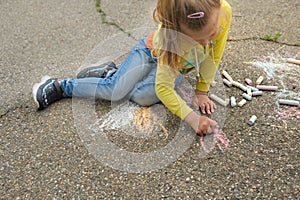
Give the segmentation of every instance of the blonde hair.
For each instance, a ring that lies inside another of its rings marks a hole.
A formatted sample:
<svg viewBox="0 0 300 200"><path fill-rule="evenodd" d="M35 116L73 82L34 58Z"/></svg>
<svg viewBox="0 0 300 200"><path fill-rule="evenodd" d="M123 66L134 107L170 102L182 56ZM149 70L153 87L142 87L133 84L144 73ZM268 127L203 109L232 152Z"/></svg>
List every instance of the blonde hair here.
<svg viewBox="0 0 300 200"><path fill-rule="evenodd" d="M220 8L221 4L220 0L158 0L156 7L153 13L153 17L154 21L161 25L160 29L159 29L157 34L158 38L158 43L154 50L157 57L162 58L162 62L166 63L171 67L177 69L178 67L178 55L176 52L176 50L180 49L178 39L179 39L177 34L181 32L180 27L180 23L186 24L188 28L196 30L200 30L206 25L210 15L213 8ZM192 19L187 17L188 15L202 11L205 15L201 18Z"/></svg>

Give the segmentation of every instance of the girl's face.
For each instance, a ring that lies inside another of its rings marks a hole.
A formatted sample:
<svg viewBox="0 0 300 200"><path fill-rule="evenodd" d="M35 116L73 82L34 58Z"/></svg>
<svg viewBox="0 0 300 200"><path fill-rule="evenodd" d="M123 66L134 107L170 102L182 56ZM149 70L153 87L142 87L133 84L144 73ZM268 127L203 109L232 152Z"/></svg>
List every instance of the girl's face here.
<svg viewBox="0 0 300 200"><path fill-rule="evenodd" d="M221 9L219 8L213 8L211 12L211 15L208 20L206 26L204 26L204 28L200 30L194 29L189 29L186 24L180 23L180 28L182 33L185 34L190 37L197 42L202 45L205 46L214 38L217 36L219 29L220 25L220 13Z"/></svg>

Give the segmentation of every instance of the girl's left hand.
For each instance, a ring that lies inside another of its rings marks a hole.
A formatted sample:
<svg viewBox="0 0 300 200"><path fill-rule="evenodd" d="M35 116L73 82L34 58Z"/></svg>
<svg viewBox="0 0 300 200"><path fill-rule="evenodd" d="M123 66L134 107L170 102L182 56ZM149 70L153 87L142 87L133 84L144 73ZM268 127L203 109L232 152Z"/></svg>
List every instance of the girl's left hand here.
<svg viewBox="0 0 300 200"><path fill-rule="evenodd" d="M205 114L211 114L216 108L216 106L214 102L212 102L206 94L195 94L194 98L193 99L193 105L197 111L200 107L201 112Z"/></svg>

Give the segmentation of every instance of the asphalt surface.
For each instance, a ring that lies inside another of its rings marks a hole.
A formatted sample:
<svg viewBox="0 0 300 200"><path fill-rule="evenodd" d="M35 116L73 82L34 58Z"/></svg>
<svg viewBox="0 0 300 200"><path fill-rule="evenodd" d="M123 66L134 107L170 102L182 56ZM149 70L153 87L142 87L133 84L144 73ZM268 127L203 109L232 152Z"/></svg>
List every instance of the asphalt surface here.
<svg viewBox="0 0 300 200"><path fill-rule="evenodd" d="M32 87L44 74L59 78L73 77L94 47L107 41L114 41L115 35L129 35L128 40L135 41L148 28L154 26L151 17L156 1L120 0L101 1L102 14L96 11L95 1L19 1L15 1L0 1L1 30L0 73L0 199L7 199L298 199L300 195L299 160L299 108L295 109L287 118L280 118L276 113L276 93L267 93L241 108L227 108L223 129L230 142L230 148L224 153L216 149L204 156L199 156L201 146L195 137L188 149L168 165L154 171L139 173L125 173L98 159L85 143L76 123L77 117L72 99L65 99L38 113L31 92ZM278 0L262 1L230 0L233 10L233 21L221 68L226 70L237 80L241 82L247 77L254 79L260 75L266 75L267 72L245 63L264 58L273 53L280 52L282 56L292 56L299 59L300 46L294 45L300 43L300 18L298 13L300 6L299 0ZM148 152L166 145L175 135L178 120L173 118L165 124L168 134L166 141L164 135L152 140L139 140L130 141L127 137L110 136L111 140L122 145L124 149L134 152L144 151ZM264 80L266 85L280 85L283 77L289 91L297 96L285 96L299 101L299 66L295 65L282 73L290 75ZM106 102L98 102L96 106L98 116L104 115L111 103ZM276 42L267 41L260 39L264 34L283 34ZM246 123L253 113L259 117L254 126L249 127ZM225 88L228 95L236 95L241 91L237 89ZM173 149L181 149L177 145ZM157 144L150 146L150 142Z"/></svg>

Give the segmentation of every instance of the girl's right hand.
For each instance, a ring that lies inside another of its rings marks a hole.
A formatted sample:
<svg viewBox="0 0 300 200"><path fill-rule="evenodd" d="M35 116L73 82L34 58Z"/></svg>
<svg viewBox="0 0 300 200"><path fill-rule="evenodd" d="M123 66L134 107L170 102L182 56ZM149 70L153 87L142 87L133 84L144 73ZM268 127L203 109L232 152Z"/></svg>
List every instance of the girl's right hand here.
<svg viewBox="0 0 300 200"><path fill-rule="evenodd" d="M209 118L204 116L200 116L196 113L194 112L190 112L192 113L189 113L185 119L185 120L195 131L195 132L201 136L205 135L206 134L211 133L215 131L219 128L217 122L214 121Z"/></svg>
<svg viewBox="0 0 300 200"><path fill-rule="evenodd" d="M197 130L196 132L201 136L211 133L212 133L217 130L218 130L219 127L216 121L210 119L210 118L203 116L199 116L199 120Z"/></svg>

